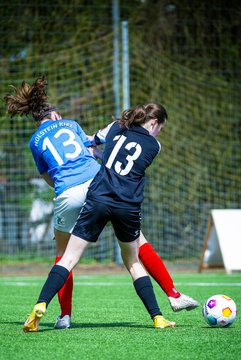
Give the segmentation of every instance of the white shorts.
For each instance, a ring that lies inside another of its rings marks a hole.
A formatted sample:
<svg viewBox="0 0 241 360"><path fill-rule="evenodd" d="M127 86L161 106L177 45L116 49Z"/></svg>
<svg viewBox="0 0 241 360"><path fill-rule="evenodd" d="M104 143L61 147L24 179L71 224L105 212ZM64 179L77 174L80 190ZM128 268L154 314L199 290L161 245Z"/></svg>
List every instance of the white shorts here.
<svg viewBox="0 0 241 360"><path fill-rule="evenodd" d="M54 228L62 232L71 233L74 226L79 215L79 213L85 201L89 185L93 179L91 179L84 183L68 189L56 198L54 198Z"/></svg>

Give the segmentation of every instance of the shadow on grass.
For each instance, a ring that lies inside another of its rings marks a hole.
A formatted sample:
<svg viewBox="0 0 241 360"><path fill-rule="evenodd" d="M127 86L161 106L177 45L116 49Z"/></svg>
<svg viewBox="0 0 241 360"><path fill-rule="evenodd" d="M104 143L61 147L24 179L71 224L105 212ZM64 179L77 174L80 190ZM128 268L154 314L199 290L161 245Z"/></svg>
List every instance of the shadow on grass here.
<svg viewBox="0 0 241 360"><path fill-rule="evenodd" d="M82 323L78 324L76 323L72 323L70 329L64 329L70 331L76 329L100 328L134 328L139 329L143 328L144 329L149 329L147 328L154 329L153 325L138 325L134 323L130 322L123 322L117 323L119 322L116 322L112 323ZM42 323L44 324L40 324L38 332L43 332L52 330L56 331L58 329L54 329L54 327L53 323ZM0 324L17 325L23 328L23 322L0 322ZM41 327L48 327L48 329L45 329Z"/></svg>
<svg viewBox="0 0 241 360"><path fill-rule="evenodd" d="M121 327L126 328L124 327L133 328L153 328L153 326L147 325L138 325L134 323L130 322L123 322L117 323L119 322L115 322L113 323L83 323L79 324L73 323L71 326L71 328L103 328L119 328Z"/></svg>

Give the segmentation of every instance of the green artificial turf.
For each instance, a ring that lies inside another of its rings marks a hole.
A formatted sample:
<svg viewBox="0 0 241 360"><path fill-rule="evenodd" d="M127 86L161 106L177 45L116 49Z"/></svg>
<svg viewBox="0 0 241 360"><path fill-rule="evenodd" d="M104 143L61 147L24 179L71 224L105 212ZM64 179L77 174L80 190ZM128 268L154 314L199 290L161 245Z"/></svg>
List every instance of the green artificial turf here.
<svg viewBox="0 0 241 360"><path fill-rule="evenodd" d="M142 360L176 359L199 360L205 359L236 360L241 359L241 318L238 316L234 324L228 328L212 328L207 325L202 316L201 306L191 312L184 311L174 314L169 305L167 298L158 286L153 282L158 301L165 317L170 320L176 321L176 328L154 329L150 318L140 300L136 295L129 275L94 275L92 276L75 276L74 283L72 326L69 330L54 330L53 326L56 317L59 313L58 298L54 298L40 324L38 333L23 333L22 325L36 301L41 288L44 282L44 277L2 277L0 288L1 297L0 304L1 313L0 318L0 348L2 360L15 359L46 359L50 360L59 359L63 360L76 359L117 360L121 359ZM241 274L227 275L223 273L210 274L174 274L173 277L178 290L197 299L203 304L207 298L214 294L223 293L233 298L239 310L241 306Z"/></svg>

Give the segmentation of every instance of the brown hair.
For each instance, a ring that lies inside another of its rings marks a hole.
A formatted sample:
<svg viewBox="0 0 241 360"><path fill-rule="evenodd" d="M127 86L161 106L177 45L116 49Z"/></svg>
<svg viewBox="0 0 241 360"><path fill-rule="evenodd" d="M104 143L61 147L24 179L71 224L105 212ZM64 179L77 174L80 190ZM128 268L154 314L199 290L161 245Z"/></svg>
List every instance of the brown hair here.
<svg viewBox="0 0 241 360"><path fill-rule="evenodd" d="M118 120L120 125L128 128L131 125L140 125L144 124L150 120L151 119L157 119L158 123L160 124L165 123L168 117L167 113L165 109L161 104L153 103L147 103L149 104L142 105L138 105L135 107L131 109L124 110L121 115L121 118Z"/></svg>
<svg viewBox="0 0 241 360"><path fill-rule="evenodd" d="M9 86L13 89L14 94L8 94L4 96L4 100L7 105L7 109L8 113L12 116L19 114L20 116L27 115L31 113L35 121L41 121L47 115L53 111L56 111L56 108L47 102L48 96L46 91L47 83L45 76L41 76L35 81L33 85L28 84L27 82L23 81L20 87L18 88L12 85Z"/></svg>

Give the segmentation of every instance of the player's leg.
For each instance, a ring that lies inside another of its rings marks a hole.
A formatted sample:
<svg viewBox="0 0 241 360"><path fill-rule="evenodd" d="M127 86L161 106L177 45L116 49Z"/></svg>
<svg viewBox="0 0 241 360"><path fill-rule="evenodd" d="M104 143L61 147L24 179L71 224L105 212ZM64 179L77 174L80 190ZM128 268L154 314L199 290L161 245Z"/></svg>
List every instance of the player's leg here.
<svg viewBox="0 0 241 360"><path fill-rule="evenodd" d="M73 272L71 271L66 281L58 293L58 299L60 306L61 312L60 316L57 317L56 322L54 326L57 329L65 329L70 327L71 325L72 300L73 286ZM55 263L56 264L60 261L64 253L68 243L70 236L70 234L55 229L56 250L56 254Z"/></svg>
<svg viewBox="0 0 241 360"><path fill-rule="evenodd" d="M86 197L86 196L91 180L68 189L55 199L54 200L54 222L55 228L56 250L56 255L55 264L59 262L66 249L71 232L75 224ZM65 283L58 293L58 298L61 310L61 314L57 318L55 325L55 329L62 329L69 328L71 324L72 301L73 285L73 273L71 271L66 282Z"/></svg>
<svg viewBox="0 0 241 360"><path fill-rule="evenodd" d="M139 258L149 274L151 275L160 286L165 293L169 296L179 297L180 293L175 289L173 281L170 275L161 258L157 253L150 243L146 240L142 232L140 233L139 252Z"/></svg>
<svg viewBox="0 0 241 360"><path fill-rule="evenodd" d="M25 332L34 332L38 331L38 325L40 320L44 314L48 305L64 284L68 278L69 274L78 262L80 258L88 244L88 242L74 235L71 235L65 252L62 258L57 264L53 266L43 287L40 293L38 300L31 313L24 325L23 330Z"/></svg>
<svg viewBox="0 0 241 360"><path fill-rule="evenodd" d="M141 218L139 205L135 208L131 209L122 208L118 209L111 209L111 221L120 245L122 258L125 265L133 280L133 284L137 293L154 322L154 326L157 328L172 327L176 324L165 319L164 318L157 303L152 284L150 278L141 264L138 257L139 240L140 228Z"/></svg>
<svg viewBox="0 0 241 360"><path fill-rule="evenodd" d="M173 311L180 311L184 309L189 310L195 309L200 304L195 300L188 296L180 293L175 287L172 279L166 267L161 258L157 253L150 243L148 243L144 236L142 232L140 233L139 252L139 258L147 271L155 280L166 294L168 298Z"/></svg>
<svg viewBox="0 0 241 360"><path fill-rule="evenodd" d="M135 241L126 243L126 242L119 241L121 249L121 253L124 264L129 272L133 280L133 284L135 288L137 294L140 298L146 308L154 323L154 327L157 328L174 327L175 323L167 320L163 317L157 302L156 299L151 281L149 277L144 269L140 263L138 257L138 240Z"/></svg>
<svg viewBox="0 0 241 360"><path fill-rule="evenodd" d="M71 236L64 254L59 262L53 266L43 287L39 296L37 303L24 325L23 329L25 332L38 331L38 325L41 318L45 312L47 306L63 285L68 278L69 274L78 262L89 242L82 238L89 239L90 242L95 242L106 224L108 218L105 213L105 205L101 203L97 203L86 200L85 205L82 209L81 215L77 220Z"/></svg>

